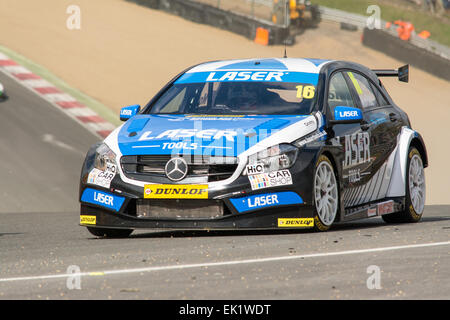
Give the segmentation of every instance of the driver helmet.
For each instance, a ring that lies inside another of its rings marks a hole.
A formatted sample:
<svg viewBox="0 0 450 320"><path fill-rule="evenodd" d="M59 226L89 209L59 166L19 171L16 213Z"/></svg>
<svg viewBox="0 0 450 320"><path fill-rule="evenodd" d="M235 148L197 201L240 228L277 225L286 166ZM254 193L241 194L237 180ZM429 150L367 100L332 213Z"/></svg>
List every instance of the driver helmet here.
<svg viewBox="0 0 450 320"><path fill-rule="evenodd" d="M230 87L231 91L229 95L229 99L233 102L233 107L237 109L252 107L257 104L258 96L258 87L256 84L248 83L235 83Z"/></svg>

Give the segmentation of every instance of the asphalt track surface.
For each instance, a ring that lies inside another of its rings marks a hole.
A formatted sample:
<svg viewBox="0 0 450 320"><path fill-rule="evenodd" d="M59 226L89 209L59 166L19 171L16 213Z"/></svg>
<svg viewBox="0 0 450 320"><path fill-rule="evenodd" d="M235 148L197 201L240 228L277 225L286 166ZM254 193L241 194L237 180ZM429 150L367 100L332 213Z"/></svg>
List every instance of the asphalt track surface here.
<svg viewBox="0 0 450 320"><path fill-rule="evenodd" d="M0 80L5 86L10 99L0 102L0 197L0 299L450 299L450 208L446 206L427 206L422 221L415 224L388 225L378 218L337 225L328 233L315 233L303 231L215 232L154 232L146 230L136 231L128 239L97 239L78 225L78 179L85 152L98 138L32 92L0 73Z"/></svg>

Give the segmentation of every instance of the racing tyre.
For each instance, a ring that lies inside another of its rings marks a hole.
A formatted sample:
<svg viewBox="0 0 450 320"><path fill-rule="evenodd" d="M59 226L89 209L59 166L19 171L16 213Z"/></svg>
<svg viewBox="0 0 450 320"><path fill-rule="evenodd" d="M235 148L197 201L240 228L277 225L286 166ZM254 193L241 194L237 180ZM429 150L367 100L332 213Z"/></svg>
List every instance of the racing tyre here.
<svg viewBox="0 0 450 320"><path fill-rule="evenodd" d="M125 238L129 236L133 231L132 229L111 229L103 228L87 227L88 231L93 235L98 237L115 238Z"/></svg>
<svg viewBox="0 0 450 320"><path fill-rule="evenodd" d="M407 174L405 195L406 193L405 202L405 211L381 216L383 220L388 223L397 223L418 222L421 218L424 210L426 191L424 168L422 158L418 150L414 147L410 147L408 155L407 166Z"/></svg>
<svg viewBox="0 0 450 320"><path fill-rule="evenodd" d="M337 179L331 161L325 155L321 155L317 161L314 176L313 186L314 194L314 229L317 231L327 231L331 226L337 215L339 204L339 195Z"/></svg>

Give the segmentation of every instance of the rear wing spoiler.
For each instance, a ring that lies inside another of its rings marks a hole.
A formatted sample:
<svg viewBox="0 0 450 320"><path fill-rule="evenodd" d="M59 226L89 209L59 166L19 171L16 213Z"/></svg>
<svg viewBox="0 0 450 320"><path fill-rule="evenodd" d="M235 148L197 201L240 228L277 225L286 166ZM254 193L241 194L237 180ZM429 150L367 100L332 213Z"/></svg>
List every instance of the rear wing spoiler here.
<svg viewBox="0 0 450 320"><path fill-rule="evenodd" d="M405 82L409 82L409 65L406 65L401 67L397 70L384 69L372 70L378 77L398 77L399 81Z"/></svg>

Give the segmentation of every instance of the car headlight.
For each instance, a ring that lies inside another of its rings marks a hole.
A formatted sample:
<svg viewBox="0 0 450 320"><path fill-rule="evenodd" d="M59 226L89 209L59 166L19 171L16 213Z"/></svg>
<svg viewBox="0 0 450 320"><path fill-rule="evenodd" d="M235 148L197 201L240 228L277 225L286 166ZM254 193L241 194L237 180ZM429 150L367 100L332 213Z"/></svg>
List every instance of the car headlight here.
<svg viewBox="0 0 450 320"><path fill-rule="evenodd" d="M96 150L95 158L94 163L94 167L102 171L107 171L107 170L111 171L116 169L117 165L115 159L116 159L116 155L107 145L103 143Z"/></svg>
<svg viewBox="0 0 450 320"><path fill-rule="evenodd" d="M248 165L262 165L264 168L264 172L276 171L289 168L295 163L297 156L298 152L297 148L289 144L282 144L273 146L266 149L250 156L249 157ZM243 175L247 174L247 170L245 170Z"/></svg>

